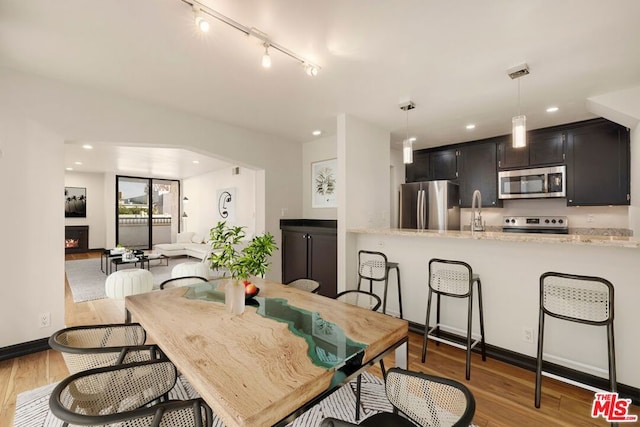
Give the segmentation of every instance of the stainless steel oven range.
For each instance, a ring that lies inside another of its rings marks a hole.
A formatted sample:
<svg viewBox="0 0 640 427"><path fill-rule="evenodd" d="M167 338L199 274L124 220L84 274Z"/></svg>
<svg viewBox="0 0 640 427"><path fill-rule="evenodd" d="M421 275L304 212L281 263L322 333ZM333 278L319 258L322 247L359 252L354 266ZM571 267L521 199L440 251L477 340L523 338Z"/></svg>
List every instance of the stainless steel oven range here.
<svg viewBox="0 0 640 427"><path fill-rule="evenodd" d="M564 216L503 216L503 232L537 233L558 234L568 234L568 219Z"/></svg>

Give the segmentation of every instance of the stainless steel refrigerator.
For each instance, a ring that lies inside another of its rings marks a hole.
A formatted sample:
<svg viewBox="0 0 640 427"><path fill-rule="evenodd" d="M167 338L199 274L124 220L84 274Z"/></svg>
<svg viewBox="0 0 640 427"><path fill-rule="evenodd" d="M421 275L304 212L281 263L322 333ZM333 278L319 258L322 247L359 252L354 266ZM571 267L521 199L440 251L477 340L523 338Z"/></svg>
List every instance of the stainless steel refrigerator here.
<svg viewBox="0 0 640 427"><path fill-rule="evenodd" d="M457 183L445 180L437 181L427 181L403 184L401 186L399 208L399 228L439 230L460 230L459 187Z"/></svg>

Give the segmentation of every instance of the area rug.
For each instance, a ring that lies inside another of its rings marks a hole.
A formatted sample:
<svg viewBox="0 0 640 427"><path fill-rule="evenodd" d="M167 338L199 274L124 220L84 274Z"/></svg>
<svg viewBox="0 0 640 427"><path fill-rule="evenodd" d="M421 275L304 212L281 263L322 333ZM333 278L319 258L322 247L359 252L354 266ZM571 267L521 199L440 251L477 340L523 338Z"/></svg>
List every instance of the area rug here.
<svg viewBox="0 0 640 427"><path fill-rule="evenodd" d="M325 417L334 417L355 423L356 381L352 380L322 401L297 418L288 426L293 427L317 427ZM56 384L54 383L29 391L21 393L17 396L14 427L58 427L63 424L49 410L48 402L50 394ZM366 372L362 376L361 403L360 418L363 419L375 413L383 411L390 412L392 408L385 396L383 380ZM170 398L183 400L198 397L197 393L181 375L170 394ZM214 417L213 427L220 427L225 426L220 420Z"/></svg>
<svg viewBox="0 0 640 427"><path fill-rule="evenodd" d="M65 261L65 270L69 284L73 297L74 302L82 302L105 298L105 283L107 275L101 271L100 264L100 258L94 258L90 259ZM154 277L154 287L159 288L160 283L169 278L170 278L171 270L176 264L186 262L197 262L198 260L181 257L169 258L168 266L165 265L166 261L162 260L152 260L150 270ZM133 264L131 267L127 266L122 266L118 269L132 268Z"/></svg>

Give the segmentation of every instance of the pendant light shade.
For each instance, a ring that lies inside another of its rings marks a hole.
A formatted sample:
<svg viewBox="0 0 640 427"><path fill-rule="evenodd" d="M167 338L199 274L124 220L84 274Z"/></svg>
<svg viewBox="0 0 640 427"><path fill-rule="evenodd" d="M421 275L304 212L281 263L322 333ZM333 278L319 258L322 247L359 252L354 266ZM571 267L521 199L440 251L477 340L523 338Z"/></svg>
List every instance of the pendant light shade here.
<svg viewBox="0 0 640 427"><path fill-rule="evenodd" d="M400 109L407 112L406 119L406 137L403 141L403 164L409 164L413 163L413 143L416 138L409 138L409 126L408 122L409 116L409 110L415 109L415 105L412 101L408 101L408 102L400 104Z"/></svg>
<svg viewBox="0 0 640 427"><path fill-rule="evenodd" d="M515 148L521 148L526 146L526 115L519 115L512 118L512 146Z"/></svg>
<svg viewBox="0 0 640 427"><path fill-rule="evenodd" d="M519 78L529 74L529 69L526 63L508 70L508 75L513 79L518 79L518 114L512 118L512 148L521 148L526 147L526 116L520 113L520 82Z"/></svg>
<svg viewBox="0 0 640 427"><path fill-rule="evenodd" d="M413 140L410 138L406 138L403 142L403 163L405 164L409 164L413 163Z"/></svg>

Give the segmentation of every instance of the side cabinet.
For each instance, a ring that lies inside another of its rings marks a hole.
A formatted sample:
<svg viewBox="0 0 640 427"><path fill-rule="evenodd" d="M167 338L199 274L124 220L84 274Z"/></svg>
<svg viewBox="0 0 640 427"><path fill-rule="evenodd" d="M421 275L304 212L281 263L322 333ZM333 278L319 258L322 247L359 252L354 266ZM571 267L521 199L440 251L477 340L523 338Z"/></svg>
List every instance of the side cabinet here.
<svg viewBox="0 0 640 427"><path fill-rule="evenodd" d="M502 201L498 199L496 163L497 163L497 147L496 142L500 139L494 139L484 142L464 145L459 150L460 153L458 159L460 194L460 207L467 208L471 207L473 193L476 189L480 191L482 198L482 203L483 207L502 207Z"/></svg>
<svg viewBox="0 0 640 427"><path fill-rule="evenodd" d="M569 130L568 135L567 180L567 205L571 206L624 205L630 205L630 137L629 130L624 127L605 120L596 123Z"/></svg>
<svg viewBox="0 0 640 427"><path fill-rule="evenodd" d="M336 221L324 220L281 220L282 240L281 250L282 260L282 269L283 283L288 283L299 278L308 278L320 282L319 294L329 297L334 298L337 292L337 234Z"/></svg>

